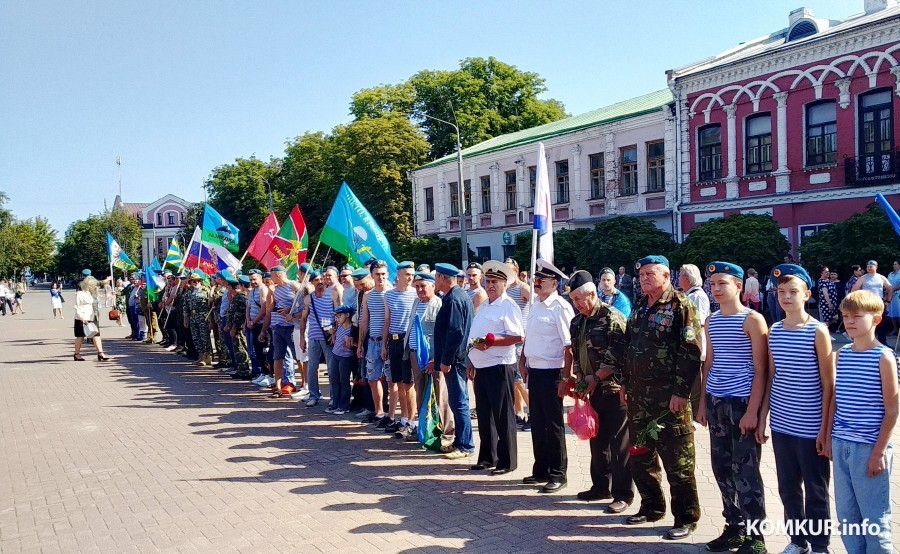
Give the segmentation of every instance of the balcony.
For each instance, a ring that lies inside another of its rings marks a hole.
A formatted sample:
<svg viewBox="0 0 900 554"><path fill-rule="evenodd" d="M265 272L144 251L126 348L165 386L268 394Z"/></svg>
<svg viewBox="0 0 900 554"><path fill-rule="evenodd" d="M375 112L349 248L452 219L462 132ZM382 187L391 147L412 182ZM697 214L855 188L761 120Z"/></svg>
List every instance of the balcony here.
<svg viewBox="0 0 900 554"><path fill-rule="evenodd" d="M858 187L863 186L894 184L900 182L900 152L894 151L872 154L868 154L852 157L844 157L845 185Z"/></svg>

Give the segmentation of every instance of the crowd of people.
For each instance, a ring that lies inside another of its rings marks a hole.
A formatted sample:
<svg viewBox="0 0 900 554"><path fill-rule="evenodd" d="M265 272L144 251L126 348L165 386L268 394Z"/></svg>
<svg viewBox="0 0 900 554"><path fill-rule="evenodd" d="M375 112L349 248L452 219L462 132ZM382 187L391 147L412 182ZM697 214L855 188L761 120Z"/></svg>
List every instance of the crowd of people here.
<svg viewBox="0 0 900 554"><path fill-rule="evenodd" d="M638 509L623 521L630 526L662 520L667 510L661 469L667 474L674 525L663 538L680 540L692 534L700 517L693 432L706 425L710 432L711 465L722 495L724 531L706 545L709 551L766 552L764 537L758 526L766 517L759 458L770 429L781 498L792 541L784 553L827 552L832 531L829 492L832 471L841 537L849 552L890 552L890 502L891 434L898 416L897 364L894 352L875 337L893 293L891 279L879 275L874 261L850 283L840 301L827 267L817 283L798 265L787 263L774 267L763 289L753 272L727 262L681 266L674 277L667 258L653 255L637 260L634 279L624 269L602 268L596 277L582 270L569 275L541 259L529 279L512 259L469 264L463 271L450 264L423 265L401 262L392 281L385 261L371 260L363 269L301 266L294 280L282 265L241 275L222 270L210 279L200 271L164 272L166 286L150 301L141 274L116 284L115 295L131 327L130 339L154 344L253 384L273 398L298 400L309 409L325 403L324 413L352 417L405 441L421 440L416 426L426 390L434 392L442 435L439 450L448 460L472 459L471 470L502 476L518 469L517 430L529 425L534 455L530 474L522 480L549 495L567 486L564 397L586 399L597 415L597 433L590 439L592 487L576 494L583 501L609 500L606 513L624 513L639 497ZM98 282L87 271L76 300L76 360L85 337L92 336L100 359L105 359L98 334L84 332L99 316ZM836 313L850 342L834 354L828 325ZM759 311L772 292L781 310L770 325ZM820 297L818 321L806 311L813 289ZM324 363L329 386L327 404L319 380L319 366ZM473 437L473 419L478 421L478 448Z"/></svg>

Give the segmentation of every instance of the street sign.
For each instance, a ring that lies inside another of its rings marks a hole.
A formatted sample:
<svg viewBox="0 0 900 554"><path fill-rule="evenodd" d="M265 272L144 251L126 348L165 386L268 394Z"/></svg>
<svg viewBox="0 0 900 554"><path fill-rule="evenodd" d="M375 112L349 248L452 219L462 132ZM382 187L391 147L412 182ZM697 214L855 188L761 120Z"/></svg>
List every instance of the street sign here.
<svg viewBox="0 0 900 554"><path fill-rule="evenodd" d="M507 231L505 232L504 232L502 236L503 244L506 245L510 245L512 242L512 237L511 232Z"/></svg>

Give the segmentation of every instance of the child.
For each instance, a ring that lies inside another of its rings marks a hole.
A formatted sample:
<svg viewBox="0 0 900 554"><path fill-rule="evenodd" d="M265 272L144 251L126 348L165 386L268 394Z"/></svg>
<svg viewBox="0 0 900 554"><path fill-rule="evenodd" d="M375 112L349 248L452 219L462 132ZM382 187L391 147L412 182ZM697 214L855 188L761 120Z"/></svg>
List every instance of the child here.
<svg viewBox="0 0 900 554"><path fill-rule="evenodd" d="M785 519L795 525L805 520L805 533L795 532L783 554L806 554L811 546L813 554L828 552L830 534L824 523L831 519L829 497L830 465L826 445L831 429L831 404L834 391L834 374L831 338L826 325L811 317L804 308L811 294L812 280L802 267L792 264L782 264L773 269L771 276L776 286L778 301L785 315L784 320L774 323L769 334L769 386L761 407L760 423L757 428L757 441L765 442L765 424L767 415L771 415L772 441L776 464L779 494L784 507Z"/></svg>
<svg viewBox="0 0 900 554"><path fill-rule="evenodd" d="M707 356L703 364L702 381L706 394L701 397L697 420L702 425L709 425L712 468L722 495L726 525L722 535L706 544L707 551L724 552L736 548L738 553L765 553L766 549L762 534L747 535L745 524L749 519L761 521L766 518L763 488L760 473L761 446L756 439L755 432L766 382L766 351L767 325L762 315L741 305L741 294L744 271L739 266L725 262L713 262L707 266L711 294L721 308L710 316L705 331L707 339Z"/></svg>
<svg viewBox="0 0 900 554"><path fill-rule="evenodd" d="M331 395L334 409L331 413L338 415L343 415L349 410L351 391L350 377L356 362L355 352L356 345L352 335L353 326L351 320L355 309L349 306L343 305L334 309L334 320L335 328L332 358L328 368L330 382L332 386Z"/></svg>
<svg viewBox="0 0 900 554"><path fill-rule="evenodd" d="M839 523L847 526L842 533L843 543L849 552L892 552L891 528L890 471L893 456L890 438L898 417L898 386L897 361L893 352L875 339L875 329L882 318L884 304L881 298L866 290L857 290L849 294L842 302L840 307L846 332L854 341L840 349L837 355L835 393L832 403L834 418L831 436L831 450L835 476L835 502ZM866 520L868 524L859 529L852 529ZM876 526L877 534L869 532Z"/></svg>

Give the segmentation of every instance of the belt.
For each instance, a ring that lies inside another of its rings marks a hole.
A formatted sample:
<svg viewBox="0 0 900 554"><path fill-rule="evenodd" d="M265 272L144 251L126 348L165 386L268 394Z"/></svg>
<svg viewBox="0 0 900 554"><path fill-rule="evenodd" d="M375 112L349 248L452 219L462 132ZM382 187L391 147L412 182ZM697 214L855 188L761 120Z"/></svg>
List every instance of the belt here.
<svg viewBox="0 0 900 554"><path fill-rule="evenodd" d="M406 333L402 333L396 334L390 334L390 338L395 341L399 340L403 340L404 337L405 339Z"/></svg>
<svg viewBox="0 0 900 554"><path fill-rule="evenodd" d="M378 342L382 341L382 337L376 337L378 338L372 337L370 337L370 341L371 340L375 342Z"/></svg>

